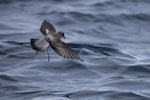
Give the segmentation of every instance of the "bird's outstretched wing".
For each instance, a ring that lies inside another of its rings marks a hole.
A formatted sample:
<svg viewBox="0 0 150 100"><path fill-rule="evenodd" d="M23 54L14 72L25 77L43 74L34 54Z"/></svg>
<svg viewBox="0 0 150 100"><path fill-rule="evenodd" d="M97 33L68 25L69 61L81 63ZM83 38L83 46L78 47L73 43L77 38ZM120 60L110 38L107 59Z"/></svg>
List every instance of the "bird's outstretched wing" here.
<svg viewBox="0 0 150 100"><path fill-rule="evenodd" d="M53 42L50 44L53 49L54 49L56 53L65 58L69 58L68 59L70 58L71 59L80 59L80 58L74 50L73 50L63 42L61 41L57 41L59 42Z"/></svg>
<svg viewBox="0 0 150 100"><path fill-rule="evenodd" d="M47 35L51 33L50 32L53 33L56 32L55 28L54 27L49 21L45 20L44 20L41 26L40 30L42 33L42 34L46 36ZM49 31L51 31L49 32L46 32L46 29Z"/></svg>
<svg viewBox="0 0 150 100"><path fill-rule="evenodd" d="M35 50L39 51L35 44L39 39L34 39L32 37L30 43L32 48Z"/></svg>
<svg viewBox="0 0 150 100"><path fill-rule="evenodd" d="M47 50L49 46L49 43L44 39L46 38L37 39L31 38L31 42L30 40L31 46L34 50L43 52Z"/></svg>

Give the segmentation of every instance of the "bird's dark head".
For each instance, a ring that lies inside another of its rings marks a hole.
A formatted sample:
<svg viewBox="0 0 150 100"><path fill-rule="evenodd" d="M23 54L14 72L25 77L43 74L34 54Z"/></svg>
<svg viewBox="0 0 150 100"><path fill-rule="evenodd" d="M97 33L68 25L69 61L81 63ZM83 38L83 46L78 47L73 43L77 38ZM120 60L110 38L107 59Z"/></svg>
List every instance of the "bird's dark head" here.
<svg viewBox="0 0 150 100"><path fill-rule="evenodd" d="M64 38L65 40L65 36L64 32L58 32L58 33L60 37L60 38Z"/></svg>

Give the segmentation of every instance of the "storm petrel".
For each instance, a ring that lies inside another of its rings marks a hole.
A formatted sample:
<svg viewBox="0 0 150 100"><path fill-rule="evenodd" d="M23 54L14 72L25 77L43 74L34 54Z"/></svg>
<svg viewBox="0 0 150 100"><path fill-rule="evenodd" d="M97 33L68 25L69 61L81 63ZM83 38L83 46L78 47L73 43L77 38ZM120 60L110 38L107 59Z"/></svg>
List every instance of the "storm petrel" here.
<svg viewBox="0 0 150 100"><path fill-rule="evenodd" d="M49 46L59 55L65 58L72 59L80 59L80 58L74 50L73 50L66 44L62 41L59 39L64 38L65 38L64 33L65 32L59 32L57 33L55 29L51 23L49 21L45 20L44 20L41 26L40 30L41 32L44 36L43 38L37 39L33 39L32 37L31 41L31 45L34 50L36 50L36 55L39 52L43 52L47 51L48 55L48 62L49 60L49 55L48 50Z"/></svg>

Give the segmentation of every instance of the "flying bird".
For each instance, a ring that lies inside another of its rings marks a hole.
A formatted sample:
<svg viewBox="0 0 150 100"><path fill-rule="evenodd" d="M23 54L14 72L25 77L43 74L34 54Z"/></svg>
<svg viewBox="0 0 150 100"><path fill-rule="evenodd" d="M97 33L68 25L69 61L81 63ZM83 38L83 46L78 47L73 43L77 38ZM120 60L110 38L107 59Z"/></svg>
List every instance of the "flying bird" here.
<svg viewBox="0 0 150 100"><path fill-rule="evenodd" d="M30 44L31 42L31 46L35 51L36 49L36 55L39 52L43 52L47 51L48 55L48 62L49 60L50 56L49 58L48 48L50 47L59 55L65 58L72 59L80 59L80 58L76 52L72 49L65 43L62 40L61 42L61 38L65 38L65 36L64 32L56 32L55 28L53 26L49 21L45 20L44 20L40 28L40 30L44 37L38 39L32 38L31 39Z"/></svg>

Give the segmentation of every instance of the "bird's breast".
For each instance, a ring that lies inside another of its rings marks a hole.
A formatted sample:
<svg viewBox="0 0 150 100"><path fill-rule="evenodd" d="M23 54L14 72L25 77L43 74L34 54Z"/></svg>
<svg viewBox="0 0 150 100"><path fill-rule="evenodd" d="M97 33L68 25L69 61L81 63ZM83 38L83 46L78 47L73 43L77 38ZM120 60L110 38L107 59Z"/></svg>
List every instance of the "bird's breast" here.
<svg viewBox="0 0 150 100"><path fill-rule="evenodd" d="M49 35L48 37L50 40L51 41L58 41L58 40L57 36L53 35Z"/></svg>

